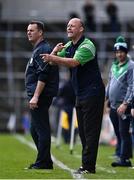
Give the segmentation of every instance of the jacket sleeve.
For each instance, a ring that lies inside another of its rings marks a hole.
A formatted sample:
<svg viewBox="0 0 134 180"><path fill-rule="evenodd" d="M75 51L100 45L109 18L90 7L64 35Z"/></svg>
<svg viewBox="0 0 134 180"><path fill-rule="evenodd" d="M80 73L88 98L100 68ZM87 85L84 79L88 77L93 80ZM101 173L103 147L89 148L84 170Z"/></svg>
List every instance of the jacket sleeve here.
<svg viewBox="0 0 134 180"><path fill-rule="evenodd" d="M43 62L43 61L40 55L42 53L50 53L50 51L47 51L40 49L39 48L38 53L37 51L34 57L34 60L36 68L36 73L39 81L46 82L47 82L51 66L48 62Z"/></svg>
<svg viewBox="0 0 134 180"><path fill-rule="evenodd" d="M133 70L133 84L132 93L132 97L131 106L133 110L134 108L134 68Z"/></svg>
<svg viewBox="0 0 134 180"><path fill-rule="evenodd" d="M124 102L131 103L133 94L133 69L132 68L128 70L127 77L127 83L128 85L126 95L124 99Z"/></svg>

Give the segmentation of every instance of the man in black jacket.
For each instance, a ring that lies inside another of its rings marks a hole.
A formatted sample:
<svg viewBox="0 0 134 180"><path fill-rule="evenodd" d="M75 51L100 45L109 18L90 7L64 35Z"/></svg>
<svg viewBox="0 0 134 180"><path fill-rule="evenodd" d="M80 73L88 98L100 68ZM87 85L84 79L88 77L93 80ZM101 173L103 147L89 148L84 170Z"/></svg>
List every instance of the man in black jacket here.
<svg viewBox="0 0 134 180"><path fill-rule="evenodd" d="M29 101L29 105L31 114L31 134L37 148L38 154L37 152L37 157L35 163L31 164L28 169L53 169L53 162L52 162L50 150L51 146L51 137L49 119L49 115L48 111L50 106L52 102L53 97L57 95L59 79L58 67L54 65L55 66L51 66L47 63L48 62L44 63L39 55L43 52L50 53L51 49L49 45L44 39L44 24L41 22L35 21L31 21L33 22L30 22L27 28L27 33L28 39L31 43L33 46L33 52L31 57L27 65L26 72L26 76L25 81L26 89Z"/></svg>

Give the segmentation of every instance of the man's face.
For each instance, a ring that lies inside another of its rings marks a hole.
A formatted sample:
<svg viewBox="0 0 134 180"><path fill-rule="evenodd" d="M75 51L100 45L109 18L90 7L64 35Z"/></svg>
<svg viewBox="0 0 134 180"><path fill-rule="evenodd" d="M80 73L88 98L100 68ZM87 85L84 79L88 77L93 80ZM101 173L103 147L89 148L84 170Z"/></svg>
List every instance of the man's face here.
<svg viewBox="0 0 134 180"><path fill-rule="evenodd" d="M115 52L116 57L120 62L124 62L126 60L127 54L123 51L119 50Z"/></svg>
<svg viewBox="0 0 134 180"><path fill-rule="evenodd" d="M83 29L81 28L83 28L79 20L75 18L73 19L71 19L68 24L67 27L67 34L70 39L74 39L78 37L78 35L79 37Z"/></svg>
<svg viewBox="0 0 134 180"><path fill-rule="evenodd" d="M37 24L29 24L27 30L27 35L28 39L32 44L36 44L36 41L37 43L40 38L42 34L42 32L38 29Z"/></svg>

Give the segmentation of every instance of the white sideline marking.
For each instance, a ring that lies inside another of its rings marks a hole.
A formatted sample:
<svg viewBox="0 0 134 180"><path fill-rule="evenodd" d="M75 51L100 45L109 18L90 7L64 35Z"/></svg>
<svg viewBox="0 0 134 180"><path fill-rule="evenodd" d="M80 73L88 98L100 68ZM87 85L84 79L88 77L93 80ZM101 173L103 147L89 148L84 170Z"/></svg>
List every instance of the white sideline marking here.
<svg viewBox="0 0 134 180"><path fill-rule="evenodd" d="M101 167L97 165L97 168L102 171L109 173L116 174L116 171L114 170L110 170L106 168L102 167Z"/></svg>
<svg viewBox="0 0 134 180"><path fill-rule="evenodd" d="M74 179L78 180L76 179L82 179L87 180L84 178L83 177L81 174L75 174L73 169L71 169L60 161L58 160L52 155L52 159L54 163L62 169L66 170L70 172L73 178ZM34 150L36 150L36 148L34 144L34 143L31 142L25 139L23 136L19 135L15 135L14 137L22 143L27 145L33 149Z"/></svg>

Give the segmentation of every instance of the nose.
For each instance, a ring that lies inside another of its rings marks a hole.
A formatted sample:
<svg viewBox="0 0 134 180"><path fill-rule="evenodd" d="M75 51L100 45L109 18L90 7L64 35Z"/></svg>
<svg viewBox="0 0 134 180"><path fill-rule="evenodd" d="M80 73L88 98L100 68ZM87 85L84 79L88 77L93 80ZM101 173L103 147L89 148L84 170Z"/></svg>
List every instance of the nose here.
<svg viewBox="0 0 134 180"><path fill-rule="evenodd" d="M29 34L29 31L27 31L27 34Z"/></svg>
<svg viewBox="0 0 134 180"><path fill-rule="evenodd" d="M69 25L68 24L67 29L71 29L71 27L73 26Z"/></svg>

